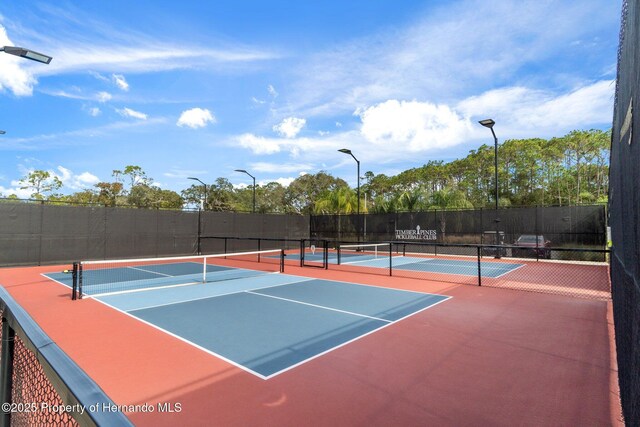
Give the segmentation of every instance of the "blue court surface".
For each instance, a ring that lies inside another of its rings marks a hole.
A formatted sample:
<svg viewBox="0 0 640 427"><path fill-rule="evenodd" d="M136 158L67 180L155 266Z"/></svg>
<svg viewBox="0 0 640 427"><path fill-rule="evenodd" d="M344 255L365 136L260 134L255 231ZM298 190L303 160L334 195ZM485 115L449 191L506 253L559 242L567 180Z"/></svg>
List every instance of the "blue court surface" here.
<svg viewBox="0 0 640 427"><path fill-rule="evenodd" d="M95 297L99 301L128 314L262 378L267 379L437 304L451 298L446 296L280 274L264 274L213 283L199 283L177 287L163 287ZM48 274L52 279L59 274Z"/></svg>
<svg viewBox="0 0 640 427"><path fill-rule="evenodd" d="M470 261L440 258L424 258L398 255L392 256L391 263L394 270L416 271L428 273L453 274L471 276L478 276L478 265L477 260ZM389 268L389 254L375 255L366 253L356 254L351 253L347 254L342 253L341 258L341 264L366 267ZM524 266L524 264L493 262L481 262L481 277L496 278ZM322 262L322 254L317 252L313 254L305 254L305 262ZM329 252L329 263L337 264L337 255ZM287 259L296 259L296 254L287 255Z"/></svg>

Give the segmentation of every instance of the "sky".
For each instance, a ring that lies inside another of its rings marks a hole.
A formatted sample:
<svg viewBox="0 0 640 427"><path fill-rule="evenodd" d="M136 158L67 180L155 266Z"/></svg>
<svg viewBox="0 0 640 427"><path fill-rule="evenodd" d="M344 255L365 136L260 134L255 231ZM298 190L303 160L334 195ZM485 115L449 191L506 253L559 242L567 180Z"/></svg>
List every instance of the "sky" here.
<svg viewBox="0 0 640 427"><path fill-rule="evenodd" d="M498 139L560 137L575 129L610 129L612 121L621 0L451 0L314 0L300 1L104 0L52 1L0 1L0 45L25 47L54 57L47 65L0 52L0 129L7 132L0 136L0 194L28 197L31 191L20 189L20 180L34 170L46 170L63 181L62 193L68 194L114 180L111 171L137 164L162 188L179 192L195 183L186 178L194 176L209 184L222 176L238 187L252 184L251 178L234 170L245 169L262 185L273 181L286 185L302 174L325 171L355 186L357 177L354 158L337 151L347 147L361 163L361 173L394 175L432 160L451 161L484 144L493 145L492 133L477 122L492 117Z"/></svg>

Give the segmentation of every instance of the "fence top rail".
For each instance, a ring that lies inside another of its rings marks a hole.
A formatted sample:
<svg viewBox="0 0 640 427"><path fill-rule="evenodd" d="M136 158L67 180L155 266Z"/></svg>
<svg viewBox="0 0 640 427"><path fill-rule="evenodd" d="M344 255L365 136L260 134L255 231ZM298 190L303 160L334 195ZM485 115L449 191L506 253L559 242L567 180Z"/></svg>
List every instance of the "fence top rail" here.
<svg viewBox="0 0 640 427"><path fill-rule="evenodd" d="M570 248L552 247L538 246L526 247L514 245L478 244L467 244L441 243L433 242L435 243L408 241L390 241L386 242L378 242L380 243L403 244L407 245L422 246L454 247L483 248L504 248L523 249L542 248L555 251L576 252L606 253L610 253L611 249L581 248Z"/></svg>
<svg viewBox="0 0 640 427"><path fill-rule="evenodd" d="M95 382L56 344L52 341L27 313L4 288L0 286L0 306L3 318L21 339L27 348L37 356L48 379L59 394L64 403L70 405L82 405L86 408L97 404L99 408L114 406L113 402ZM121 412L92 411L86 410L82 414L78 411L73 412L74 418L82 425L88 425L133 426L130 420Z"/></svg>
<svg viewBox="0 0 640 427"><path fill-rule="evenodd" d="M226 236L200 236L201 239L222 239L235 240L266 241L281 241L300 242L302 239L279 238L274 238L252 237L248 237ZM308 238L303 240L309 240Z"/></svg>

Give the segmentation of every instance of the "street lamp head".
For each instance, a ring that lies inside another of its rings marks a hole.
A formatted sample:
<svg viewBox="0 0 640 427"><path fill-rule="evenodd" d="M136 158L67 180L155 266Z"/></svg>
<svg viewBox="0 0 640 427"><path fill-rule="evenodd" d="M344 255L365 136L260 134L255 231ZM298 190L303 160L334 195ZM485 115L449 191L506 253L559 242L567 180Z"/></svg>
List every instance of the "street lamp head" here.
<svg viewBox="0 0 640 427"><path fill-rule="evenodd" d="M491 129L495 124L495 121L492 119L487 119L483 120L480 120L479 123L483 126Z"/></svg>
<svg viewBox="0 0 640 427"><path fill-rule="evenodd" d="M338 151L343 153L351 155L352 154L351 150L344 148L343 149L339 149Z"/></svg>
<svg viewBox="0 0 640 427"><path fill-rule="evenodd" d="M245 170L241 169L237 169L233 171L243 173L249 173Z"/></svg>
<svg viewBox="0 0 640 427"><path fill-rule="evenodd" d="M6 134L6 131L2 130L0 130L0 135Z"/></svg>
<svg viewBox="0 0 640 427"><path fill-rule="evenodd" d="M206 189L206 184L201 180L199 178L193 177L188 177L187 179L198 181L199 183L205 186Z"/></svg>
<svg viewBox="0 0 640 427"><path fill-rule="evenodd" d="M25 58L46 64L50 64L52 57L24 48L11 46L3 46L0 50L13 55Z"/></svg>

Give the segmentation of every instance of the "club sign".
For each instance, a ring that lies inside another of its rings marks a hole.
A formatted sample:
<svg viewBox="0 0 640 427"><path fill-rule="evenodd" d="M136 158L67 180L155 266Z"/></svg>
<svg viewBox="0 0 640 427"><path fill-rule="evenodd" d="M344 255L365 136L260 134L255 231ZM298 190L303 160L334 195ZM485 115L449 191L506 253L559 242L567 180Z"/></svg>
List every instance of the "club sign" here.
<svg viewBox="0 0 640 427"><path fill-rule="evenodd" d="M421 229L420 225L417 225L415 229L409 229L403 230L395 229L395 240L437 240L437 235L436 230L427 230Z"/></svg>

